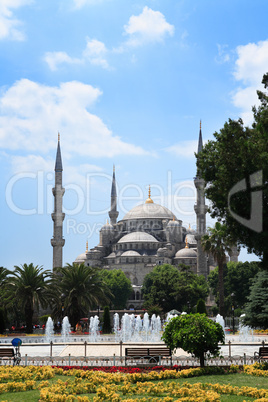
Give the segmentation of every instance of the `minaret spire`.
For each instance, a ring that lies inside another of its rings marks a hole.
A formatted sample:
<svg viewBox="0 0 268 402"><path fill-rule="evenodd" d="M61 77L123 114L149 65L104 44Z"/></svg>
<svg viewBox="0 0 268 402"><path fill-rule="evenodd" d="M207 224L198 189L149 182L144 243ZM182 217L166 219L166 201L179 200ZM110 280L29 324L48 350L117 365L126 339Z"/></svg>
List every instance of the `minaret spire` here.
<svg viewBox="0 0 268 402"><path fill-rule="evenodd" d="M110 221L112 225L115 225L117 222L117 218L119 214L119 213L117 210L117 193L116 188L115 171L115 167L113 164L113 175L112 179L111 196L111 209L109 212Z"/></svg>
<svg viewBox="0 0 268 402"><path fill-rule="evenodd" d="M62 164L60 144L60 135L58 132L58 141L56 157L55 168L55 186L52 191L54 198L54 211L51 216L53 221L53 237L51 240L51 244L53 248L53 269L58 267L62 267L62 249L66 241L63 238L63 222L65 215L62 211L62 200L65 190L62 186L62 173L63 169Z"/></svg>
<svg viewBox="0 0 268 402"><path fill-rule="evenodd" d="M195 186L197 191L197 201L194 208L196 215L196 224L197 228L195 237L197 241L197 274L204 275L207 279L208 269L207 260L206 255L203 250L201 244L201 240L202 236L206 233L206 215L208 208L205 203L205 194L204 196L205 188L205 182L202 178L199 172L197 170L197 176L194 181ZM198 149L197 154L202 151L203 145L202 137L201 120L200 121L200 129L199 134Z"/></svg>
<svg viewBox="0 0 268 402"><path fill-rule="evenodd" d="M202 134L201 119L200 121L200 125L199 138L198 145L198 149L197 153L200 153L202 151L203 145Z"/></svg>

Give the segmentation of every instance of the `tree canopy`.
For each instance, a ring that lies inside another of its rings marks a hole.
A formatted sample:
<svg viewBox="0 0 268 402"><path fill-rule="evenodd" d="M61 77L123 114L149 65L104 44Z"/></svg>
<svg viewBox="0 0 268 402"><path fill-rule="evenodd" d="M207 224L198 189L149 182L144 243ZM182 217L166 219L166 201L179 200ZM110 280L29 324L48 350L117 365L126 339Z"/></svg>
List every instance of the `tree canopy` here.
<svg viewBox="0 0 268 402"><path fill-rule="evenodd" d="M126 276L122 270L104 270L104 269L100 271L101 277L106 284L112 294L111 299L111 305L116 309L122 309L126 308L127 301L131 294L132 290L131 282Z"/></svg>
<svg viewBox="0 0 268 402"><path fill-rule="evenodd" d="M178 267L182 270L180 272L178 268L168 264L163 264L165 265L156 266L153 271L146 275L142 286L143 297L145 301L144 306L149 307L155 305L160 306L165 313L173 309L177 309L179 311L188 310L194 307L200 298L206 298L208 294L208 286L204 277L193 274L187 266Z"/></svg>
<svg viewBox="0 0 268 402"><path fill-rule="evenodd" d="M7 301L13 305L14 301L24 312L27 333L33 333L33 318L34 308L39 309L39 306L46 307L50 304L51 300L49 296L48 289L49 289L51 272L49 271L45 271L39 266L34 266L32 263L28 265L24 264L20 266L22 267L16 266L14 271L10 271L7 279L6 290Z"/></svg>
<svg viewBox="0 0 268 402"><path fill-rule="evenodd" d="M262 258L264 267L268 270L268 188L267 184L268 176L268 148L267 144L268 134L268 97L265 92L257 91L261 104L258 108L253 108L254 123L251 128L245 127L242 120L228 120L220 131L214 133L215 140L209 141L197 155L197 165L199 174L203 177L206 183L206 196L211 202L210 212L212 216L221 219L226 225L229 231L237 242L247 248L249 252L253 252ZM268 86L268 74L265 74L262 82L266 90Z"/></svg>
<svg viewBox="0 0 268 402"><path fill-rule="evenodd" d="M230 314L231 310L232 302L234 302L235 309L239 309L241 314L241 311L244 307L247 301L247 299L250 293L250 288L255 277L260 270L259 263L257 262L229 262L224 266L223 275L225 294L225 312ZM217 304L219 304L218 289L218 283L219 271L217 266L209 275L208 278L209 285L215 298ZM233 301L231 295L234 294Z"/></svg>
<svg viewBox="0 0 268 402"><path fill-rule="evenodd" d="M201 243L204 250L212 255L215 260L218 264L218 271L219 273L218 278L219 300L219 310L221 315L225 317L224 304L224 290L223 271L224 265L226 262L226 254L231 252L232 241L228 235L226 226L217 221L214 228L208 228L208 233L201 237Z"/></svg>
<svg viewBox="0 0 268 402"><path fill-rule="evenodd" d="M218 344L220 342L224 343L224 333L221 325L212 321L211 319L207 318L205 314L187 314L172 318L165 326L162 339L173 351L178 348L180 348L200 359L200 366L204 367L205 356L208 351L211 355L215 356L219 355L220 348Z"/></svg>
<svg viewBox="0 0 268 402"><path fill-rule="evenodd" d="M68 264L64 267L55 269L54 276L54 287L55 293L54 297L55 309L54 314L58 311L63 302L64 314L68 316L71 326L75 329L76 324L83 316L87 317L90 309L99 305L104 305L110 300L109 298L111 294L106 284L101 277L99 269L90 267L83 264L74 264Z"/></svg>
<svg viewBox="0 0 268 402"><path fill-rule="evenodd" d="M250 289L250 294L248 298L248 303L246 304L245 313L244 323L254 328L259 327L263 329L268 329L268 274L267 269L259 272L256 276Z"/></svg>

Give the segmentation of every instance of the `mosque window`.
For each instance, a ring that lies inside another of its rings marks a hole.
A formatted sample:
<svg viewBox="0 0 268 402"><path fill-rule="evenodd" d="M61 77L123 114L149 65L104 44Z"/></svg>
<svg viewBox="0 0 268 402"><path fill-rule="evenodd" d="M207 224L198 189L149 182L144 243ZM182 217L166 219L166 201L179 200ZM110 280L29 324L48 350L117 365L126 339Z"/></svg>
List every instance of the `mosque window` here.
<svg viewBox="0 0 268 402"><path fill-rule="evenodd" d="M136 300L140 300L140 292L136 292Z"/></svg>
<svg viewBox="0 0 268 402"><path fill-rule="evenodd" d="M135 300L135 292L133 291L131 295L131 299L130 297L131 300Z"/></svg>

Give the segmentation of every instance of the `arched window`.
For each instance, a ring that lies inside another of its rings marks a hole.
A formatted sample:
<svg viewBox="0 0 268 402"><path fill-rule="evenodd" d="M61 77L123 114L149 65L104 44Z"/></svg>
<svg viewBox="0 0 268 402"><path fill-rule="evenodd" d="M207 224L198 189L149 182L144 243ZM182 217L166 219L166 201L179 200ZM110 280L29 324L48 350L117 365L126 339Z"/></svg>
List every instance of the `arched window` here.
<svg viewBox="0 0 268 402"><path fill-rule="evenodd" d="M136 294L136 300L140 300L140 292L137 291Z"/></svg>

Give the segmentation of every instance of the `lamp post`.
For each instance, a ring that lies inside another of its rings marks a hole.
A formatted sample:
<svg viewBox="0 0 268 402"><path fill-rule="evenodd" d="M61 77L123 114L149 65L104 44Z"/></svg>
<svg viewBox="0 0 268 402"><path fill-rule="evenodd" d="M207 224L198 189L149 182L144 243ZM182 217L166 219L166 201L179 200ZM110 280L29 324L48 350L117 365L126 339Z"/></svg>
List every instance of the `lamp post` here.
<svg viewBox="0 0 268 402"><path fill-rule="evenodd" d="M232 302L232 324L233 336L235 333L235 323L234 308L234 300L235 294L233 293L231 294Z"/></svg>

